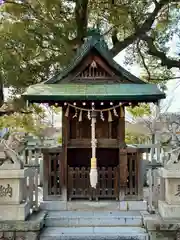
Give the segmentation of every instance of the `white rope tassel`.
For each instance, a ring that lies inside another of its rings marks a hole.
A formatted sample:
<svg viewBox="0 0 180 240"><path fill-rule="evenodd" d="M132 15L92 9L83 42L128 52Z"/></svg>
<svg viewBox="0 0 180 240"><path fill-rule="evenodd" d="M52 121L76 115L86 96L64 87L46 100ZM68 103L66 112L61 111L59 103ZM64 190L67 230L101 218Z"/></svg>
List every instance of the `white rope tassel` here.
<svg viewBox="0 0 180 240"><path fill-rule="evenodd" d="M95 130L96 118L93 114L95 113L92 113L91 126L91 138L92 154L91 162L90 179L90 183L92 188L96 188L98 180L97 166L96 151L96 145Z"/></svg>
<svg viewBox="0 0 180 240"><path fill-rule="evenodd" d="M112 122L112 115L110 109L108 112L108 122Z"/></svg>

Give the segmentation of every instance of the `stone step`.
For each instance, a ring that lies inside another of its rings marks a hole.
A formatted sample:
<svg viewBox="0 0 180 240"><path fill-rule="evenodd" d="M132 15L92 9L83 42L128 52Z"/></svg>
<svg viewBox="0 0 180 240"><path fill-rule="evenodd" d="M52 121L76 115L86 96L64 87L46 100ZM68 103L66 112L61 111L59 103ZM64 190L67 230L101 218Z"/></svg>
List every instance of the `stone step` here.
<svg viewBox="0 0 180 240"><path fill-rule="evenodd" d="M147 240L150 238L149 237L145 229L138 227L68 227L64 228L56 227L48 227L42 232L40 236L40 240L86 240L84 239L91 240Z"/></svg>
<svg viewBox="0 0 180 240"><path fill-rule="evenodd" d="M46 217L45 222L45 226L48 227L62 227L93 226L141 226L143 225L142 221L142 217L139 211L114 211L98 212L76 211L49 211Z"/></svg>

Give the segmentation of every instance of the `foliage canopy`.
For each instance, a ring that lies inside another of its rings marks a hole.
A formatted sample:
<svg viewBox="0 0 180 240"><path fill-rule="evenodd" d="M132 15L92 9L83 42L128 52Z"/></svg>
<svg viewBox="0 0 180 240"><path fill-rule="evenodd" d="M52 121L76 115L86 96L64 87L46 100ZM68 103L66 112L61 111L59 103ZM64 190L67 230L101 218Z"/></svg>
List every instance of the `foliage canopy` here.
<svg viewBox="0 0 180 240"><path fill-rule="evenodd" d="M159 81L171 78L171 73L167 70L174 67L179 68L180 66L179 56L175 54L174 59L168 55L170 49L168 44L175 36L179 41L180 1L162 0L113 0L104 1L100 0L25 0L21 1L11 0L5 0L0 7L1 16L0 21L0 71L1 75L0 79L2 83L9 87L13 87L18 92L22 93L23 88L35 83L45 80L62 68L71 58L74 53L74 49L81 45L87 35L87 31L88 27L98 27L112 48L112 52L116 55L121 51L126 50L126 61L130 64L136 61L143 67L142 77L147 80Z"/></svg>

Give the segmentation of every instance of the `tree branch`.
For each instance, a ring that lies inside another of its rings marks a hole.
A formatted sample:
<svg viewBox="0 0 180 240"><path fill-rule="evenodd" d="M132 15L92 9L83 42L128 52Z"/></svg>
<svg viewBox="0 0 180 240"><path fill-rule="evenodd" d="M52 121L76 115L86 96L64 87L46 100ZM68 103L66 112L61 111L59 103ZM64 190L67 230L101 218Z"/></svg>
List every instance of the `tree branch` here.
<svg viewBox="0 0 180 240"><path fill-rule="evenodd" d="M150 36L144 35L141 39L145 41L147 44L149 51L148 49L148 54L149 54L158 58L161 60L161 65L163 66L167 66L168 69L170 69L174 67L176 68L180 68L180 60L174 60L166 56L166 54L162 51L158 50L156 46L155 47L154 39Z"/></svg>
<svg viewBox="0 0 180 240"><path fill-rule="evenodd" d="M145 58L142 52L141 53L140 40L138 40L137 43L137 49L142 61L144 68L145 68L148 75L148 80L149 82L151 78L151 74L149 70L147 64L146 66Z"/></svg>
<svg viewBox="0 0 180 240"><path fill-rule="evenodd" d="M156 2L154 10L144 22L141 26L137 26L136 31L131 35L126 38L122 41L118 41L114 42L114 46L112 49L113 54L116 55L127 47L143 35L150 30L154 22L156 17L162 8L168 3L169 3L169 0L161 0L158 2Z"/></svg>
<svg viewBox="0 0 180 240"><path fill-rule="evenodd" d="M3 84L3 78L1 72L0 73L0 107L3 105L4 101L4 97Z"/></svg>

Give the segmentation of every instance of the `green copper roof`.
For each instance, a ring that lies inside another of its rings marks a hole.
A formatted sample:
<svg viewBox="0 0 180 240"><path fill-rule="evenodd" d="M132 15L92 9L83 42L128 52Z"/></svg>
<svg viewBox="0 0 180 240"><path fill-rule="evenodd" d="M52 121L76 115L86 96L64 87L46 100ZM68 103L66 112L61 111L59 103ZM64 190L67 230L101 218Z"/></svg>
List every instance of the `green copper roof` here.
<svg viewBox="0 0 180 240"><path fill-rule="evenodd" d="M148 101L146 102L156 101L160 99L165 98L165 94L160 91L156 85L152 84L120 84L122 83L116 84L79 84L48 84L40 83L42 84L31 85L23 95L25 99L35 102L52 101L59 101L90 100L107 100L111 101L115 100L122 101Z"/></svg>
<svg viewBox="0 0 180 240"><path fill-rule="evenodd" d="M59 101L64 101L93 100L91 101L100 100L106 100L111 101L115 100L120 101L140 101L151 102L156 101L160 99L165 98L165 94L160 91L156 85L146 83L134 76L119 65L113 60L113 56L106 43L103 37L96 31L91 31L83 45L78 49L74 58L69 65L63 70L52 78L48 80L43 83L30 86L27 90L23 95L26 99L32 102ZM115 74L115 75L120 77L120 79L128 80L129 83L119 83L101 84L94 82L94 84L88 83L69 83L62 81L65 77L69 76L71 71L78 65L82 63L85 58L90 52L92 50L92 54L99 54L106 63L111 67Z"/></svg>
<svg viewBox="0 0 180 240"><path fill-rule="evenodd" d="M113 58L114 57L111 52L108 48L107 44L105 41L103 35L102 37L98 31L99 30L93 29L95 30L90 30L88 36L83 45L79 48L78 48L74 58L71 61L69 65L53 77L45 82L48 84L52 83L56 83L60 81L68 75L88 54L93 48L101 55L104 59L117 73L117 75L122 76L131 82L136 83L144 83L144 82L135 76L133 75L118 64L117 63Z"/></svg>

